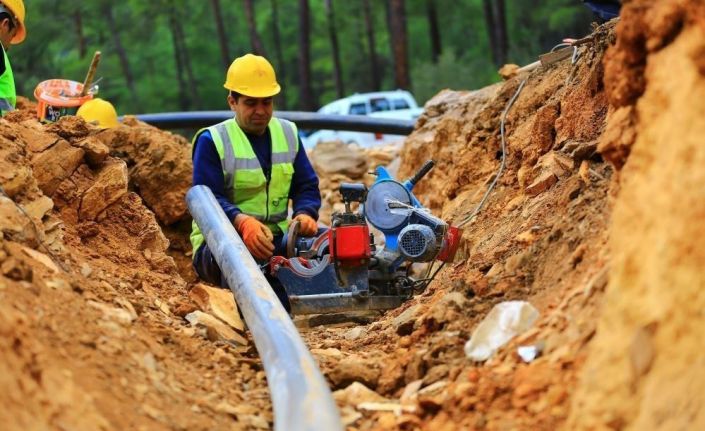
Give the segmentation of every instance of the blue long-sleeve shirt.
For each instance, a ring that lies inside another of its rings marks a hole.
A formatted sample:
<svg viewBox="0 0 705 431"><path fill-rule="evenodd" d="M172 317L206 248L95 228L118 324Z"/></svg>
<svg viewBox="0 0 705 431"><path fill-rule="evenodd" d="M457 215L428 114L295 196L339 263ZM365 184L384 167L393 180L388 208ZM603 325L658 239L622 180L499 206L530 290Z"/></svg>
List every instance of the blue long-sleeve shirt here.
<svg viewBox="0 0 705 431"><path fill-rule="evenodd" d="M198 136L193 151L193 185L204 185L210 188L229 220L233 220L241 211L225 193L225 180L220 159L210 132L206 130ZM293 201L293 214L305 213L317 220L321 202L318 178L306 154L304 147L299 138L299 148L294 161L294 172L288 197ZM266 177L270 179L271 169L271 137L268 127L263 135L245 134L251 144Z"/></svg>
<svg viewBox="0 0 705 431"><path fill-rule="evenodd" d="M586 6L602 19L606 21L619 16L621 5L621 1L617 0L583 0Z"/></svg>

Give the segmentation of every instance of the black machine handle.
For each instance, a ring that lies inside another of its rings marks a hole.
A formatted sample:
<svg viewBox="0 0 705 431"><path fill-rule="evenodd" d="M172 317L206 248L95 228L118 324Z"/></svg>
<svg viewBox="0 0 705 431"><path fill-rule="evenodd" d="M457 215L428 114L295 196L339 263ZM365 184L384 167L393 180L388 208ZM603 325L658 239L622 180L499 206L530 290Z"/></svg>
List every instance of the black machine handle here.
<svg viewBox="0 0 705 431"><path fill-rule="evenodd" d="M352 213L351 206L351 202L358 202L363 203L366 199L368 190L365 184L342 183L339 189L343 199L345 205L345 209L346 213Z"/></svg>
<svg viewBox="0 0 705 431"><path fill-rule="evenodd" d="M349 183L342 183L339 189L343 199L343 201L347 203L352 202L364 202L366 198L368 190L365 184Z"/></svg>
<svg viewBox="0 0 705 431"><path fill-rule="evenodd" d="M408 180L412 186L422 179L435 165L435 160L427 160L421 168L415 173L413 177Z"/></svg>

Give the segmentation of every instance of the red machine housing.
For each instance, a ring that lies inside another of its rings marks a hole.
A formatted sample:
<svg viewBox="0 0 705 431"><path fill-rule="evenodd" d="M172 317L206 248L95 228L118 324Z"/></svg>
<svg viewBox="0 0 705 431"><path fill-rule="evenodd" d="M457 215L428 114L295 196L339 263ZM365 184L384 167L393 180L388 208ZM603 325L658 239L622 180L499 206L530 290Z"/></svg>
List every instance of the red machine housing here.
<svg viewBox="0 0 705 431"><path fill-rule="evenodd" d="M443 262L452 262L459 247L462 234L462 230L459 228L454 226L450 226L447 231L446 236L443 242L442 248L438 255L436 259Z"/></svg>
<svg viewBox="0 0 705 431"><path fill-rule="evenodd" d="M331 258L342 263L355 264L356 262L365 263L371 256L371 252L369 228L366 224L359 225L346 225L332 228L328 231L329 247Z"/></svg>

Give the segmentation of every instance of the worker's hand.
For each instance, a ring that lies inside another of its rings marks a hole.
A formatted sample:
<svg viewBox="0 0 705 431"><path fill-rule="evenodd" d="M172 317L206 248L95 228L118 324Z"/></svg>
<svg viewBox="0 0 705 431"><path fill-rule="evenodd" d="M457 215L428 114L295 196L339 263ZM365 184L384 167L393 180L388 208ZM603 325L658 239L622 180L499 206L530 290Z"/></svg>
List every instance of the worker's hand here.
<svg viewBox="0 0 705 431"><path fill-rule="evenodd" d="M310 216L302 213L295 216L293 220L299 221L300 225L299 233L304 236L312 236L316 234L318 230L317 222Z"/></svg>
<svg viewBox="0 0 705 431"><path fill-rule="evenodd" d="M270 229L253 217L244 214L240 214L235 217L233 224L240 235L251 254L257 259L264 260L270 258L273 254L274 248L273 239L273 235Z"/></svg>

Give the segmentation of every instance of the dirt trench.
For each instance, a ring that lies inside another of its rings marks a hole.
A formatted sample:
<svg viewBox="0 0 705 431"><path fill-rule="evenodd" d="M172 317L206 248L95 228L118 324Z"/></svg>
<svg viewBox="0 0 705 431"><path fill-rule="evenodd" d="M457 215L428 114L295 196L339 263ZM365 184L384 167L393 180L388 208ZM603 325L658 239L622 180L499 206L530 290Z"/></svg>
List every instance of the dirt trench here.
<svg viewBox="0 0 705 431"><path fill-rule="evenodd" d="M705 88L705 9L698 0L661 1L625 1L621 19L596 29L574 66L567 60L477 91L443 91L427 104L424 113L396 159L397 148L368 153L331 144L310 154L321 177L324 221L341 203L334 191L342 181L373 181L368 173L375 163L392 163L402 179L431 157L438 165L414 192L433 212L458 225L472 214L495 175L501 159L500 116L524 78L527 83L506 117L506 168L481 212L465 225L460 253L423 294L375 319L301 328L302 334L334 390L347 430L662 429L702 429L703 384L699 336L703 328L703 206L703 92ZM116 129L104 132L71 117L49 127L37 124L28 105L0 122L0 311L0 420L9 429L268 429L273 425L264 372L251 341L227 342L211 328L190 324L183 317L202 306L191 293L196 279L190 268L189 219L182 197L190 184L190 149L187 140L132 120ZM470 362L462 348L476 326L497 303L512 300L527 300L540 311L537 322L483 363ZM535 346L541 354L528 364L517 355L518 346Z"/></svg>

